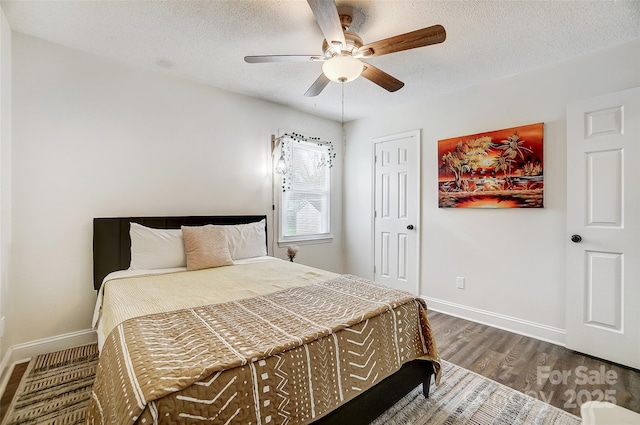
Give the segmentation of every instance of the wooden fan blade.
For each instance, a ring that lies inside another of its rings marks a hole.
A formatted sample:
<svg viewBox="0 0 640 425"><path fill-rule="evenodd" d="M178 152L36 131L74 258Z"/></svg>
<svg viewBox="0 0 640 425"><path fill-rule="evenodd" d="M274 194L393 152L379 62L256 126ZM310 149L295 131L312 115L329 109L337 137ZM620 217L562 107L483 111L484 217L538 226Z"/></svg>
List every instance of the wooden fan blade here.
<svg viewBox="0 0 640 425"><path fill-rule="evenodd" d="M307 0L309 5L326 40L329 45L339 42L341 49L346 45L344 34L338 13L336 5L334 0Z"/></svg>
<svg viewBox="0 0 640 425"><path fill-rule="evenodd" d="M391 92L394 92L400 89L404 86L404 83L394 77L379 69L365 62L363 71L361 75L365 78L373 82L383 88Z"/></svg>
<svg viewBox="0 0 640 425"><path fill-rule="evenodd" d="M443 26L439 25L435 25L430 27L421 29L411 32L381 40L360 47L357 53L367 58L370 57L379 56L400 51L441 43L445 41L446 37L446 32Z"/></svg>
<svg viewBox="0 0 640 425"><path fill-rule="evenodd" d="M263 55L261 56L245 56L244 58L245 62L250 63L262 63L285 62L304 62L319 61L323 61L327 58L323 56L311 55Z"/></svg>
<svg viewBox="0 0 640 425"><path fill-rule="evenodd" d="M313 97L319 95L322 91L328 84L331 81L322 73L305 93L304 96L309 97Z"/></svg>

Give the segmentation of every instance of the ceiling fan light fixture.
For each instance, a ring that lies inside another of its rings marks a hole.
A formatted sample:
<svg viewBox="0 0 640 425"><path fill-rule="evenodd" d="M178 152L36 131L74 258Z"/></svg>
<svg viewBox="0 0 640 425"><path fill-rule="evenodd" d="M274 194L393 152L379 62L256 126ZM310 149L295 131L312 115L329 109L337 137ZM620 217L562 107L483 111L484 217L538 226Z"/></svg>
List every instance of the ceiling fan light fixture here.
<svg viewBox="0 0 640 425"><path fill-rule="evenodd" d="M349 55L338 55L324 62L322 67L324 75L330 80L336 82L349 82L354 80L359 77L363 70L363 63L357 59Z"/></svg>

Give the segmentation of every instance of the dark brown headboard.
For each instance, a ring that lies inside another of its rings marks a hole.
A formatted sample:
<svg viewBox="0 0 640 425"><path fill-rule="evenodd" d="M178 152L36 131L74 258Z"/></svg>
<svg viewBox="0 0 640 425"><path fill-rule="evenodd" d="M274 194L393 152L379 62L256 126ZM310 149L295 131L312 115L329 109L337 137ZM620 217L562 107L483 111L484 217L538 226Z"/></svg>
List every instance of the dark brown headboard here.
<svg viewBox="0 0 640 425"><path fill-rule="evenodd" d="M130 249L131 245L129 232L131 221L149 227L166 229L179 228L183 225L190 226L196 226L210 224L225 225L244 224L266 220L266 215L241 215L239 216L188 216L166 217L133 217L93 218L93 252L94 274L94 288L98 291L104 278L113 271L129 269L131 259ZM267 237L264 241L268 248Z"/></svg>

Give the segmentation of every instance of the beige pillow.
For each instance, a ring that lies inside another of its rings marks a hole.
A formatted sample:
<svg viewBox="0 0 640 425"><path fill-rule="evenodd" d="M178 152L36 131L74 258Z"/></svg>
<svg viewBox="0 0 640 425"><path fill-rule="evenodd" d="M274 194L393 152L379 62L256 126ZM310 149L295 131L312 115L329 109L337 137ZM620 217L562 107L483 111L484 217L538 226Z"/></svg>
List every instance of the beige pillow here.
<svg viewBox="0 0 640 425"><path fill-rule="evenodd" d="M181 226L182 234L183 234L186 257L187 270L197 270L230 265L234 264L232 260L228 245L226 234L224 230L210 225L203 226Z"/></svg>

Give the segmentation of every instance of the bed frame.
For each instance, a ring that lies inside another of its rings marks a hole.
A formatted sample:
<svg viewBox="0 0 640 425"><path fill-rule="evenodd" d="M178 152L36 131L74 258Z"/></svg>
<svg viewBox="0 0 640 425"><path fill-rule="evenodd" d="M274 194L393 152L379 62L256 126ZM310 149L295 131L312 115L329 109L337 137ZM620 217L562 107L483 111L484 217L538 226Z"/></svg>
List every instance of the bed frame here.
<svg viewBox="0 0 640 425"><path fill-rule="evenodd" d="M245 224L267 219L265 215L239 215L237 216L202 216L94 218L93 227L94 289L99 290L105 276L114 271L128 269L130 265L130 247L131 243L129 233L130 221L150 227L167 229L178 228L182 225L193 226L212 224L222 225ZM423 395L428 398L431 379L434 371L431 361L415 360L406 364L398 371L355 398L313 423L315 425L336 425L340 424L367 425L403 397L421 384L423 385Z"/></svg>

